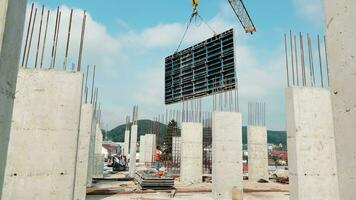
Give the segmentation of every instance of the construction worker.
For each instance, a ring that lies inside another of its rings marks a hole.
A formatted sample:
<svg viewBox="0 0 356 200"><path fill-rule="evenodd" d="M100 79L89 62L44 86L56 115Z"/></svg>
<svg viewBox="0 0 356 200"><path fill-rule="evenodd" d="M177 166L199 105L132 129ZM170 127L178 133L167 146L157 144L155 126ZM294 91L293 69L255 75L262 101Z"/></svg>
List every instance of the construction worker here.
<svg viewBox="0 0 356 200"><path fill-rule="evenodd" d="M155 169L159 170L163 165L160 159L162 152L159 147L160 146L156 146L156 148L154 154L154 165Z"/></svg>

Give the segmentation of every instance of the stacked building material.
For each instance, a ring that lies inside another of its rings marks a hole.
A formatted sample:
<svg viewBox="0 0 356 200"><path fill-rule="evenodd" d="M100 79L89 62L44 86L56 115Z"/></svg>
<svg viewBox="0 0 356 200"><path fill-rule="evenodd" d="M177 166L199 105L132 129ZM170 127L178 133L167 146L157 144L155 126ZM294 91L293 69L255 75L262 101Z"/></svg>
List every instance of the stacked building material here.
<svg viewBox="0 0 356 200"><path fill-rule="evenodd" d="M144 170L136 172L135 180L136 178L136 180L140 185L142 189L160 189L158 190L170 189L174 188L174 178L166 175L160 176L157 171L153 169L148 169L150 170Z"/></svg>

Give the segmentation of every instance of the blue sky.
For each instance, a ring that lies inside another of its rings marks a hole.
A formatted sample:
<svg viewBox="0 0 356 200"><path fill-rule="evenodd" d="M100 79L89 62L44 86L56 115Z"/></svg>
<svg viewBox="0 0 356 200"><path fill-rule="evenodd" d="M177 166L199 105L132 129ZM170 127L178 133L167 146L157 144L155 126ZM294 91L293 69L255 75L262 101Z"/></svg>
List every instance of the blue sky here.
<svg viewBox="0 0 356 200"><path fill-rule="evenodd" d="M191 13L191 0L171 0L167 1L149 0L130 1L118 0L65 0L61 1L49 0L34 0L38 6L43 4L49 9L54 10L57 6L61 6L64 18L69 12L69 8L75 8L74 31L80 29L80 9L85 9L89 13L83 60L84 64L95 64L97 68L97 85L100 89L100 100L103 105L104 128L111 128L125 121L125 115L131 114L133 105L138 104L140 108L140 118L150 118L163 112L165 108L163 101L164 87L164 58L175 50L182 35L188 18ZM257 28L257 33L250 35L244 33L237 19L226 0L200 0L199 13L218 33L230 28L235 28L237 44L236 43L237 76L239 80L240 98L240 106L243 116L247 116L247 102L252 101L263 101L267 103L267 125L269 129L280 130L285 129L284 110L284 88L286 87L284 61L283 34L291 29L295 31L308 32L314 34L323 33L323 13L321 0L281 0L267 1L245 0L246 6ZM188 46L212 36L211 32L204 25L198 26L193 25L182 47ZM203 106L207 110L211 108L210 100L206 99ZM72 51L70 58L75 59L76 52ZM77 42L73 42L74 47Z"/></svg>

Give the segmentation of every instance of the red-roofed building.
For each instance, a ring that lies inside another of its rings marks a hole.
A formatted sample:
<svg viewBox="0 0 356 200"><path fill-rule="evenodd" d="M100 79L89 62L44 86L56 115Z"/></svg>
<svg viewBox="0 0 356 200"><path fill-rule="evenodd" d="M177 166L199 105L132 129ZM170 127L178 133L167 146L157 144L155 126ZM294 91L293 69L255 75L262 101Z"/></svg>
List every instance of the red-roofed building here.
<svg viewBox="0 0 356 200"><path fill-rule="evenodd" d="M287 161L288 155L288 154L287 150L283 150L273 149L271 153L271 156L274 157L275 157L275 156L279 158L280 160Z"/></svg>

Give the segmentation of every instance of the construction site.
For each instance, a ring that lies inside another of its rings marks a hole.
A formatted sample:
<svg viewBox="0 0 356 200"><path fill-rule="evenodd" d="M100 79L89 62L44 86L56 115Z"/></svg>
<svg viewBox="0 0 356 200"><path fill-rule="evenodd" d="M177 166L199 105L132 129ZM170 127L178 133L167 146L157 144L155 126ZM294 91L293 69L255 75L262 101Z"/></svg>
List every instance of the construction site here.
<svg viewBox="0 0 356 200"><path fill-rule="evenodd" d="M356 194L356 35L356 0L317 0L307 1L295 0L275 2L254 2L250 0L173 0L169 2L118 2L114 0L103 1L4 0L0 0L0 200L279 200L356 200ZM311 14L308 22L298 18L300 13ZM290 9L297 6L295 15ZM143 27L143 32L134 32Z"/></svg>

